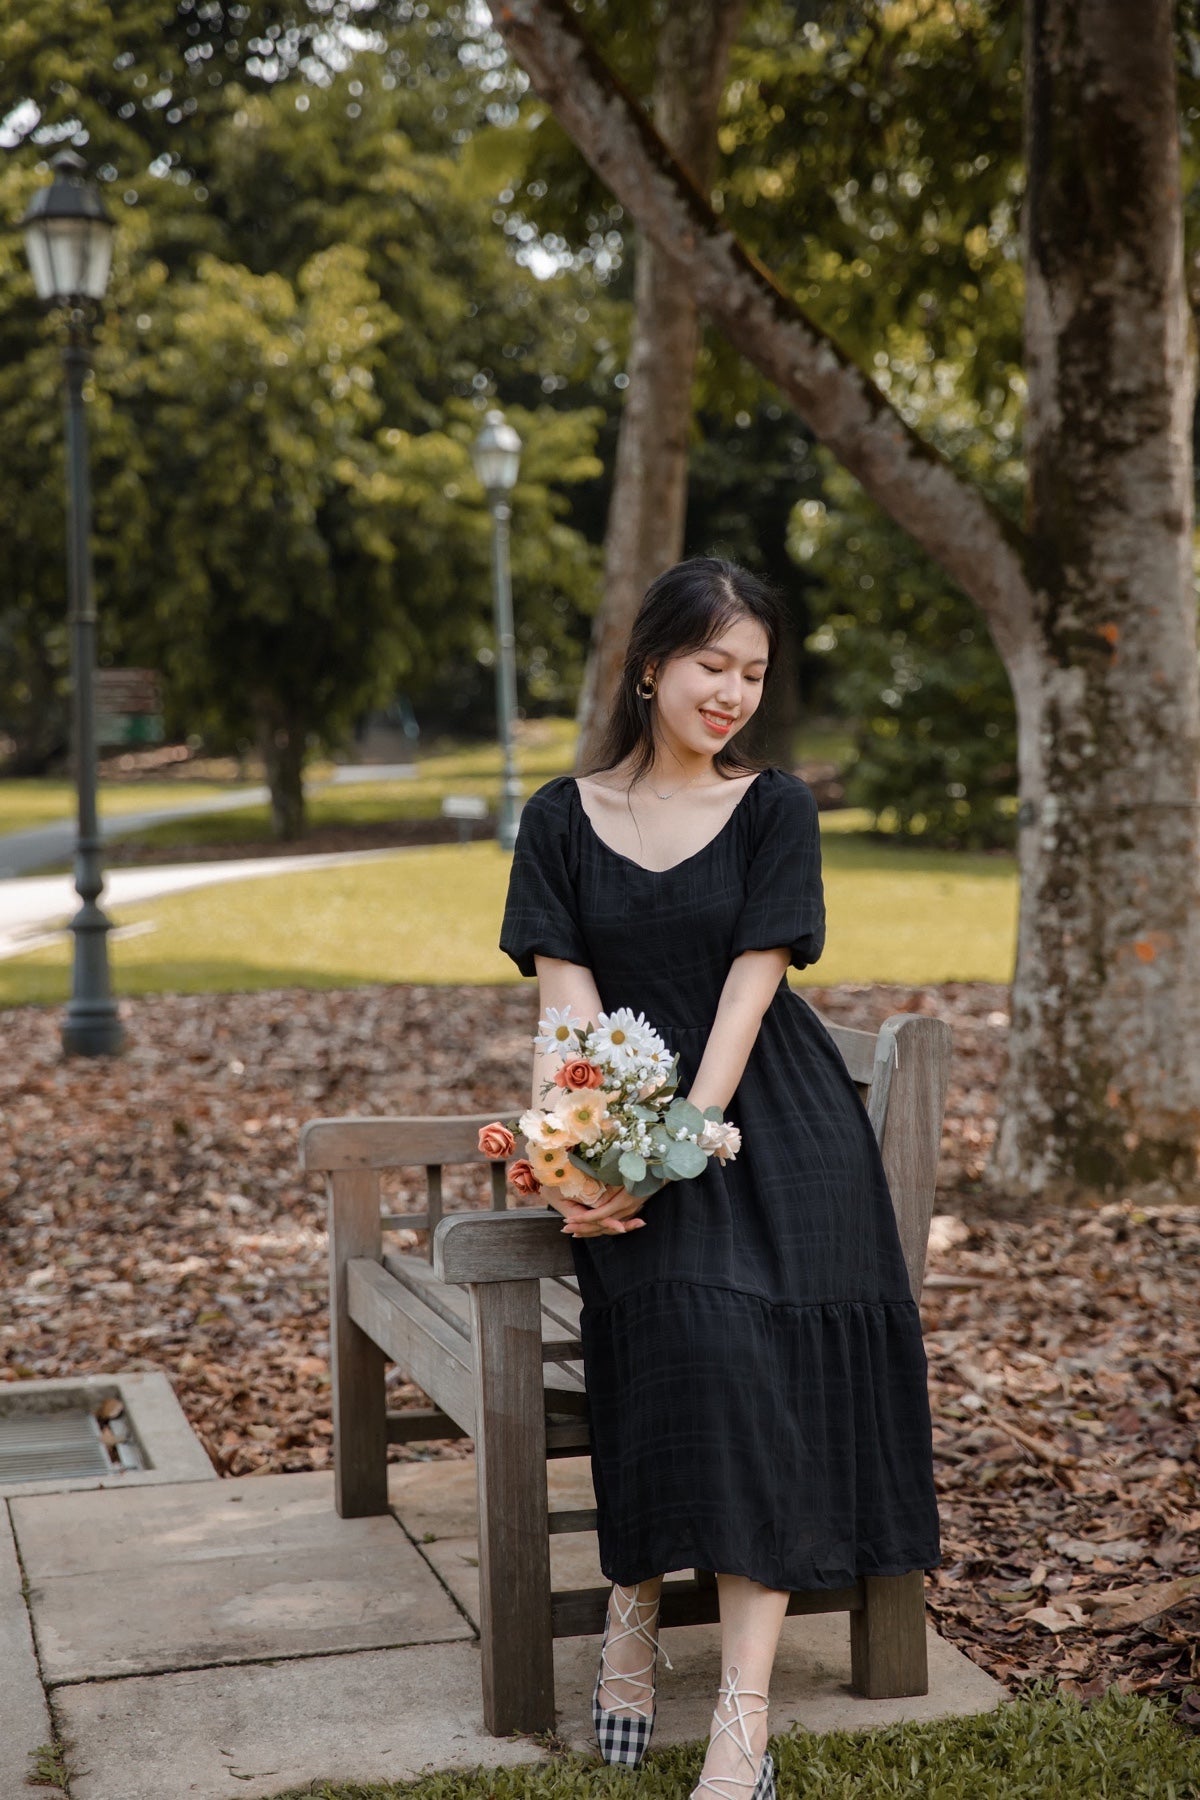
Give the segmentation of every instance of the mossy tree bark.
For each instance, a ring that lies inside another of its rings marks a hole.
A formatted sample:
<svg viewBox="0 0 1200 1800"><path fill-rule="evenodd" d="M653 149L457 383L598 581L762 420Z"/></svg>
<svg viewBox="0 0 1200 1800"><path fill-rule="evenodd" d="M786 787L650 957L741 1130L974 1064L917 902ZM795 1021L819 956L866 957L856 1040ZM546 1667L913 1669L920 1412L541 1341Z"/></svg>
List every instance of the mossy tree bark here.
<svg viewBox="0 0 1200 1800"><path fill-rule="evenodd" d="M1060 1185L1197 1180L1200 1139L1200 740L1195 591L1191 568L1191 421L1193 370L1183 284L1180 176L1171 10L1168 0L1027 0L1029 509L1022 533L906 425L891 403L718 220L698 187L583 37L565 0L503 0L493 17L535 87L643 231L686 273L696 302L795 407L811 429L978 605L1012 678L1019 711L1022 899L1010 1057L994 1168L1012 1190L1042 1194Z"/></svg>
<svg viewBox="0 0 1200 1800"><path fill-rule="evenodd" d="M1036 599L1027 637L1010 664L1019 716L1022 896L1011 1045L996 1163L1004 1177L1040 1188L1068 1173L1084 1183L1188 1175L1200 1129L1200 808L1196 609L1192 567L1192 359L1184 278L1172 8L1162 0L1027 0L1025 250L1029 579Z"/></svg>
<svg viewBox="0 0 1200 1800"><path fill-rule="evenodd" d="M681 556L684 540L693 381L699 334L699 313L685 274L654 240L640 231L635 234L634 314L627 369L629 384L620 424L606 533L603 600L595 617L579 707L578 763L583 767L595 753L619 678L634 613L649 583ZM718 110L730 53L747 0L674 0L667 10L656 43L652 116L663 139L702 189L710 187L716 164Z"/></svg>

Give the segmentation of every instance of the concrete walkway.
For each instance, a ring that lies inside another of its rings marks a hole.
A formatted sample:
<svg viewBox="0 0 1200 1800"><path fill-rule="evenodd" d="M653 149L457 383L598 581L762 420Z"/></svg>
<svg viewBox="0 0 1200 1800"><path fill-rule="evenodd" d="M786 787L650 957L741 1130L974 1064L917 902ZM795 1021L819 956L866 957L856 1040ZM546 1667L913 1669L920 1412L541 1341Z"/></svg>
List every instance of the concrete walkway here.
<svg viewBox="0 0 1200 1800"><path fill-rule="evenodd" d="M0 835L0 879L11 879L71 858L74 852L76 826L73 818L28 830ZM263 786L253 786L203 800L183 801L178 805L137 813L118 814L101 818L99 822L100 835L105 841L126 836L162 823L187 817L231 811L265 803L269 798L269 790Z"/></svg>
<svg viewBox="0 0 1200 1800"><path fill-rule="evenodd" d="M374 1519L338 1520L330 1475L320 1473L13 1497L0 1514L0 1796L21 1795L32 1752L50 1740L50 1711L66 1751L68 1800L258 1800L313 1781L400 1781L434 1770L542 1762L547 1754L533 1739L491 1739L483 1728L477 1641L478 1585L472 1462L405 1463L391 1469L392 1513ZM773 1728L821 1731L991 1711L1006 1698L1002 1687L930 1629L931 1692L913 1700L866 1701L849 1694L849 1628L844 1615L818 1615L787 1620L773 1687ZM674 1671L661 1674L656 1746L702 1739L707 1731L720 1658L716 1627L664 1632ZM597 1641L580 1638L555 1646L559 1731L574 1748L588 1751ZM556 1586L598 1584L594 1537L557 1536L550 1541ZM592 1502L586 1460L551 1464L552 1503L570 1507Z"/></svg>
<svg viewBox="0 0 1200 1800"><path fill-rule="evenodd" d="M235 788L228 793L201 800L181 798L180 803L142 812L118 814L99 819L100 836L106 841L130 835L165 822L230 811L268 803L270 796L268 787L259 785ZM23 876L73 857L76 824L73 818L24 831L0 834L0 880ZM342 765L328 779L311 784L306 791L313 794L327 787L416 778L419 766L413 763L388 765Z"/></svg>
<svg viewBox="0 0 1200 1800"><path fill-rule="evenodd" d="M133 904L192 889L260 876L280 876L325 867L341 866L409 853L411 847L393 847L378 850L272 857L231 861L189 863L114 870L107 875L100 903L107 913L117 906ZM57 941L80 904L70 875L23 877L0 883L0 961Z"/></svg>

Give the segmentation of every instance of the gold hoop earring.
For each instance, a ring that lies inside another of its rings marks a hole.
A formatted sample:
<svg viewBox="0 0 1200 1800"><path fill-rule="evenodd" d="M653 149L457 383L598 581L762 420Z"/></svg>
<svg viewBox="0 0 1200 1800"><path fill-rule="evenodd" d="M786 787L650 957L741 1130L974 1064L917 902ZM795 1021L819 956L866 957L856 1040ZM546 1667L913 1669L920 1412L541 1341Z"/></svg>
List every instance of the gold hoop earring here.
<svg viewBox="0 0 1200 1800"><path fill-rule="evenodd" d="M645 700L651 700L657 693L657 682L655 676L651 674L642 678L638 683L636 689L637 695Z"/></svg>

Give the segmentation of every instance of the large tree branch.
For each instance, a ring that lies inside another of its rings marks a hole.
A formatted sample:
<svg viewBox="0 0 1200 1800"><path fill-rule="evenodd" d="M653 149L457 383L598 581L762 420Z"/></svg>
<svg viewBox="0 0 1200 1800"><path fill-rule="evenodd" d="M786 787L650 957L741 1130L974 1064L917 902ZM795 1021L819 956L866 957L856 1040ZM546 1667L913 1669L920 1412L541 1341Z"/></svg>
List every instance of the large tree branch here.
<svg viewBox="0 0 1200 1800"><path fill-rule="evenodd" d="M777 386L811 429L867 491L976 602L1009 666L1019 658L1033 609L1021 532L906 424L891 402L718 219L705 196L670 152L636 99L606 66L580 31L564 0L494 0L493 22L539 95L644 233L686 273L695 300L739 351Z"/></svg>

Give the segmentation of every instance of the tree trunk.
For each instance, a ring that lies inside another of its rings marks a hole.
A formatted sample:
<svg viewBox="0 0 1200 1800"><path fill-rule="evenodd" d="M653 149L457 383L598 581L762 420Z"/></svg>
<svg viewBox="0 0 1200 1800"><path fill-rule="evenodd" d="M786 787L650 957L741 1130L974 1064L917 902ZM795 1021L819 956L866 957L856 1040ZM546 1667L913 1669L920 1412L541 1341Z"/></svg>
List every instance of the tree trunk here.
<svg viewBox="0 0 1200 1800"><path fill-rule="evenodd" d="M584 767L596 752L622 666L632 620L649 582L679 558L683 550L694 369L699 335L699 316L685 275L649 238L635 234L634 318L628 361L629 386L618 435L614 479L606 532L603 600L595 618L578 711L580 731L576 761ZM668 9L657 41L653 112L661 136L703 189L710 187L716 165L716 121L730 52L747 0L676 0Z"/></svg>
<svg viewBox="0 0 1200 1800"><path fill-rule="evenodd" d="M258 737L266 781L269 785L273 835L281 841L294 841L303 836L306 824L303 774L307 734L302 722L290 711L285 714L272 698L261 703L258 719Z"/></svg>
<svg viewBox="0 0 1200 1800"><path fill-rule="evenodd" d="M1010 1051L995 1169L1010 1182L1040 1190L1068 1175L1085 1184L1193 1177L1200 1126L1200 708L1192 554L1192 362L1184 281L1172 11L1164 0L1028 0L1026 16L1026 335L1029 564L1037 597L1033 634L1010 664L1018 709L1021 769L1021 912Z"/></svg>
<svg viewBox="0 0 1200 1800"><path fill-rule="evenodd" d="M1028 0L1028 192L1029 532L1024 535L908 427L889 401L723 226L645 118L584 40L565 0L505 0L493 17L540 94L641 227L688 275L697 301L879 503L977 602L1013 680L1019 714L1022 902L1011 1052L995 1166L1014 1190L1037 1193L1068 1183L1195 1182L1200 1131L1200 706L1191 551L1191 361L1183 298L1180 176L1169 0Z"/></svg>

